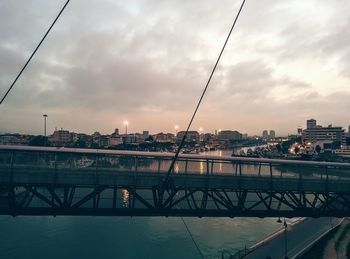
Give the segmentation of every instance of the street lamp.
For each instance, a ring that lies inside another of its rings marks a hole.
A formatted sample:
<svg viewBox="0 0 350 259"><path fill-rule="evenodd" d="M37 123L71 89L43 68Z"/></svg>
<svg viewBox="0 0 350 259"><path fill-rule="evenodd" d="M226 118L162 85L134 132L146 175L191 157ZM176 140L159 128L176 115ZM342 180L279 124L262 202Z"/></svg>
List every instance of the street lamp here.
<svg viewBox="0 0 350 259"><path fill-rule="evenodd" d="M179 126L177 125L174 126L175 130L175 135L177 135L177 130L178 132Z"/></svg>
<svg viewBox="0 0 350 259"><path fill-rule="evenodd" d="M288 254L287 239L287 224L285 218L284 219L283 223L284 229L284 235L285 251L285 255L284 259L288 259ZM282 223L282 221L280 217L278 217L277 223Z"/></svg>
<svg viewBox="0 0 350 259"><path fill-rule="evenodd" d="M201 126L199 129L200 133L199 140L202 141L203 141L203 129Z"/></svg>
<svg viewBox="0 0 350 259"><path fill-rule="evenodd" d="M128 121L124 121L125 129L125 131L126 137L128 133L127 132Z"/></svg>
<svg viewBox="0 0 350 259"><path fill-rule="evenodd" d="M43 115L44 119L44 135L46 138L47 133L46 135L46 120L48 116L49 115L45 114Z"/></svg>
<svg viewBox="0 0 350 259"><path fill-rule="evenodd" d="M128 121L124 121L125 129L125 145L127 141L128 130L127 132L128 122Z"/></svg>
<svg viewBox="0 0 350 259"><path fill-rule="evenodd" d="M45 135L44 142L44 146L46 146L46 138L47 134L46 129L46 122L48 115L46 114L43 115L44 119L44 137Z"/></svg>

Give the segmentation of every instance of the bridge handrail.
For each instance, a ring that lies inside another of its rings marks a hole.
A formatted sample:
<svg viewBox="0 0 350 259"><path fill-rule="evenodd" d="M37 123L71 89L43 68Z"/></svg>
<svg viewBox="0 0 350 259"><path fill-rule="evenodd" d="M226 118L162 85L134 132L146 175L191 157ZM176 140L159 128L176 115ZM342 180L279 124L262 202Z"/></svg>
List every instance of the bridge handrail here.
<svg viewBox="0 0 350 259"><path fill-rule="evenodd" d="M126 156L143 157L152 157L157 158L170 159L174 157L175 153L165 152L158 152L136 151L119 150L97 149L70 148L60 147L45 147L31 146L9 145L0 145L0 151L15 151L38 152L67 153L80 154L94 154ZM180 154L179 159L201 160L224 161L233 162L269 164L301 165L306 166L333 167L350 168L350 163L330 162L309 161L297 160L278 159L258 158L243 157L227 156L207 155L195 154Z"/></svg>

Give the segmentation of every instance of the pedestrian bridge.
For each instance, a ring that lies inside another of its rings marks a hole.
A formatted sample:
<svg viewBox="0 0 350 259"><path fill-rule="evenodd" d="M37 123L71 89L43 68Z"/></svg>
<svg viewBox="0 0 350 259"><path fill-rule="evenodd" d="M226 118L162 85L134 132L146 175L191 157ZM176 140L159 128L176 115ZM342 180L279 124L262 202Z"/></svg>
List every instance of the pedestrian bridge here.
<svg viewBox="0 0 350 259"><path fill-rule="evenodd" d="M350 164L307 161L203 155L181 154L175 165L169 182L163 182L174 154L170 153L64 148L48 147L10 146L0 145L0 215L87 215L120 216L184 216L207 217L313 217L330 216L339 217L350 216Z"/></svg>

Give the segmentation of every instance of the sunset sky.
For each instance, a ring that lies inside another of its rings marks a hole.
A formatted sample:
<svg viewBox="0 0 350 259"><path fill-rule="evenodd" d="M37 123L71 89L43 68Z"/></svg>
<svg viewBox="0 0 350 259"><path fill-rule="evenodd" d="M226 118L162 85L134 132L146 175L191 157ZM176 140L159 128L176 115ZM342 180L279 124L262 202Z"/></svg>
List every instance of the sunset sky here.
<svg viewBox="0 0 350 259"><path fill-rule="evenodd" d="M92 134L95 130L104 133L112 133L115 128L124 129L123 121L129 120L129 132L148 130L152 133L162 132L174 132L174 125L179 125L180 130L185 128L194 109L240 5L241 1L230 0L168 0L162 1L144 0L117 1L113 0L72 0L33 60L8 97L0 107L0 133L13 132L41 134L43 130L43 113L48 114L48 133L56 127ZM330 124L347 127L350 122L350 0L297 1L247 0L239 20L193 125L193 130L203 126L205 132L212 132L216 129L231 129L250 134L260 134L265 129L275 129L278 135L295 133L298 126L305 126L306 119L315 118L321 126ZM53 20L65 1L27 0L0 0L0 95L3 95Z"/></svg>

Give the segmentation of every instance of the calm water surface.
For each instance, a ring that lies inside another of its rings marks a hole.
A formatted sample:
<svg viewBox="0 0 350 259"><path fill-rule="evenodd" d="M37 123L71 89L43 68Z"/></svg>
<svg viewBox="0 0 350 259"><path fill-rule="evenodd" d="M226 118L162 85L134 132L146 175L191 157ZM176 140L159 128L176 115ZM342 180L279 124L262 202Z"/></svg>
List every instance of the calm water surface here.
<svg viewBox="0 0 350 259"><path fill-rule="evenodd" d="M180 218L146 217L137 218L123 217L30 217L26 216L12 217L2 216L0 220L0 258L19 258L67 258L154 258L201 258L186 229ZM274 218L265 219L245 218L236 218L232 219L224 218L184 218L202 252L208 258L221 258L221 252L225 250L232 253L246 245L250 245L281 227Z"/></svg>
<svg viewBox="0 0 350 259"><path fill-rule="evenodd" d="M148 217L71 217L64 216L56 217L41 217L20 216L16 217L0 216L0 258L5 259L36 258L34 259L48 258L57 259L61 258L70 259L82 258L86 259L103 258L201 258L185 227L180 218ZM193 236L206 258L221 258L222 251L233 253L262 239L267 235L279 229L281 225L276 222L276 218L259 219L255 218L184 218ZM224 155L233 153L232 151L216 151L210 154Z"/></svg>

